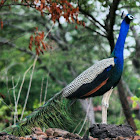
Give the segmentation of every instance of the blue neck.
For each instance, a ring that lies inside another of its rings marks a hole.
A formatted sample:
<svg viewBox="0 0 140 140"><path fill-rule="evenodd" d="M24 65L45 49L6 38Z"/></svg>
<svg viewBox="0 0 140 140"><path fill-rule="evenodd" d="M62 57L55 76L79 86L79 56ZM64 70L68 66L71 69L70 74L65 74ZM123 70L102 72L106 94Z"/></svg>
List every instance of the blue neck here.
<svg viewBox="0 0 140 140"><path fill-rule="evenodd" d="M111 55L112 56L118 58L123 59L123 53L125 41L129 28L129 24L125 22L127 21L123 20L122 24L121 22L121 27L118 39L117 40L115 47Z"/></svg>

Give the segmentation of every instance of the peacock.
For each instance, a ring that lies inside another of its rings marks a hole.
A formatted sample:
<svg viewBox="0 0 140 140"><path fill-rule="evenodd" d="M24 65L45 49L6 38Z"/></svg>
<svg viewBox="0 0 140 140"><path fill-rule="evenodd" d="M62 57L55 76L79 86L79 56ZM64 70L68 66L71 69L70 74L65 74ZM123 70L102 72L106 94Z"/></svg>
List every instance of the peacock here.
<svg viewBox="0 0 140 140"><path fill-rule="evenodd" d="M83 72L77 77L69 84L49 100L42 106L37 109L28 116L22 120L20 121L15 125L9 127L2 131L9 133L10 134L11 134L19 136L23 136L31 133L33 127L37 126L42 127L48 128L49 127L55 127L55 123L59 126L63 125L63 121L64 119L70 121L70 119L67 115L68 112L66 106L68 105L68 101L71 100L76 99L82 99L103 95L102 102L102 123L107 123L107 109L109 105L109 99L112 92L114 88L118 83L121 77L123 70L123 66L124 60L123 53L125 41L127 34L129 29L130 23L134 18L131 14L127 14L122 21L119 36L111 56L98 62Z"/></svg>

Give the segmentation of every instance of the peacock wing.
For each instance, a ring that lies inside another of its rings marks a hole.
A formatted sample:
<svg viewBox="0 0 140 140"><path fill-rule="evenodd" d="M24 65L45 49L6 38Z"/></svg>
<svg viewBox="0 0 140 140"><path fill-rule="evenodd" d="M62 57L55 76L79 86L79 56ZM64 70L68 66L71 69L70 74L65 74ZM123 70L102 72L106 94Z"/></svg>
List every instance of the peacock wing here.
<svg viewBox="0 0 140 140"><path fill-rule="evenodd" d="M104 84L108 79L112 69L113 68L115 64L114 62L114 58L113 57L111 58L104 59L98 62L83 72L77 77L68 85L63 89L63 97L69 97L73 96L74 97L85 96L93 93L89 93L91 92L89 91L93 92L91 89L96 91L99 88L104 85ZM76 95L77 91L83 91L79 94L81 95ZM92 87L90 86L91 84L92 86Z"/></svg>

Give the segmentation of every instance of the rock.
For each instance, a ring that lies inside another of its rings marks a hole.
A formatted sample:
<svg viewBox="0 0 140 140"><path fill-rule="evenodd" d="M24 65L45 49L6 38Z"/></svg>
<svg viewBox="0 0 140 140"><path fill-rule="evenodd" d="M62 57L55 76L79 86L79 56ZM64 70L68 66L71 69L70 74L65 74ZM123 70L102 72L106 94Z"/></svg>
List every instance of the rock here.
<svg viewBox="0 0 140 140"><path fill-rule="evenodd" d="M55 137L53 136L49 136L49 139L53 139Z"/></svg>
<svg viewBox="0 0 140 140"><path fill-rule="evenodd" d="M71 133L69 133L63 136L66 140L67 138L70 139L81 139L81 137L79 135Z"/></svg>
<svg viewBox="0 0 140 140"><path fill-rule="evenodd" d="M140 140L140 136L136 136L136 135L132 128L128 125L122 125L116 126L116 125L98 124L94 124L92 128L90 128L90 132L92 136L84 136L83 138L76 134L71 133L67 131L56 128L51 128L47 129L45 133L39 128L34 128L32 134L25 137L18 137L11 135L10 135L6 133L0 133L0 140L35 140L104 140L102 139L107 140Z"/></svg>
<svg viewBox="0 0 140 140"><path fill-rule="evenodd" d="M1 132L0 135L1 136L7 135L7 133L5 132Z"/></svg>
<svg viewBox="0 0 140 140"><path fill-rule="evenodd" d="M44 135L39 135L38 138L41 139L47 139L48 137Z"/></svg>
<svg viewBox="0 0 140 140"><path fill-rule="evenodd" d="M131 126L127 125L117 125L119 126L112 124L94 124L89 130L90 133L92 137L101 139L108 138L116 138L120 136L125 137L131 137L136 136L136 135Z"/></svg>
<svg viewBox="0 0 140 140"><path fill-rule="evenodd" d="M84 140L90 140L90 138L86 135L81 139Z"/></svg>
<svg viewBox="0 0 140 140"><path fill-rule="evenodd" d="M53 136L63 136L68 134L70 132L60 129L56 128L52 128L54 132Z"/></svg>
<svg viewBox="0 0 140 140"><path fill-rule="evenodd" d="M32 140L37 140L37 136L38 135L34 134L31 136Z"/></svg>
<svg viewBox="0 0 140 140"><path fill-rule="evenodd" d="M92 140L98 140L98 138L94 138L90 136L89 135L89 139Z"/></svg>
<svg viewBox="0 0 140 140"><path fill-rule="evenodd" d="M59 137L59 140L64 140L64 138L63 137Z"/></svg>
<svg viewBox="0 0 140 140"><path fill-rule="evenodd" d="M35 127L32 131L32 133L38 135L42 135L47 136L46 133L43 132L41 128L37 127Z"/></svg>
<svg viewBox="0 0 140 140"><path fill-rule="evenodd" d="M53 136L54 131L53 130L52 128L50 128L46 129L46 132L45 132L47 136Z"/></svg>

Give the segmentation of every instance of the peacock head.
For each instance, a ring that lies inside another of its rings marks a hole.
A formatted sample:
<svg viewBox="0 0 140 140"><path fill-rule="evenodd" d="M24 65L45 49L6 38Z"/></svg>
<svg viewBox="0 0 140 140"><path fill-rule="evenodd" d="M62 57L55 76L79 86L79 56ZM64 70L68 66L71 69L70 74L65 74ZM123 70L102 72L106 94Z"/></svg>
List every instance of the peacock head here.
<svg viewBox="0 0 140 140"><path fill-rule="evenodd" d="M124 12L123 12L121 17L125 20L127 24L131 24L130 23L134 18L135 17L130 14L125 15Z"/></svg>

